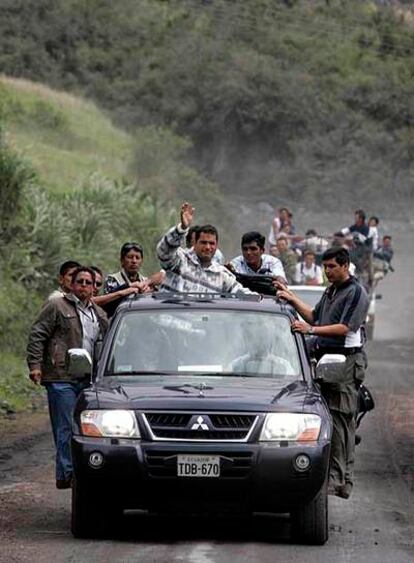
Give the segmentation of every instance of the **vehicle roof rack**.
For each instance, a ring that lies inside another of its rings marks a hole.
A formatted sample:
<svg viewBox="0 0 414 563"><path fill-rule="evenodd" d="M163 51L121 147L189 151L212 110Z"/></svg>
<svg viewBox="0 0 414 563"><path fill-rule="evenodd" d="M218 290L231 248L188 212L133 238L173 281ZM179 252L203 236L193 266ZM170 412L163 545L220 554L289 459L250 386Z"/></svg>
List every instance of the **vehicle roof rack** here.
<svg viewBox="0 0 414 563"><path fill-rule="evenodd" d="M197 301L210 301L225 299L235 299L247 301L257 302L261 300L261 296L257 294L247 294L240 291L233 293L221 293L199 292L172 292L155 292L151 294L153 299L165 301L165 300L184 301L188 300Z"/></svg>
<svg viewBox="0 0 414 563"><path fill-rule="evenodd" d="M187 292L162 291L164 292L158 292L130 295L126 301L129 307L133 306L133 303L142 299L153 299L161 302L168 303L202 302L209 303L221 300L241 300L247 302L259 302L265 300L270 300L276 305L280 307L281 311L288 312L297 318L297 313L291 304L287 303L284 299L280 299L275 296L271 296L252 293L248 294L242 292L230 293Z"/></svg>

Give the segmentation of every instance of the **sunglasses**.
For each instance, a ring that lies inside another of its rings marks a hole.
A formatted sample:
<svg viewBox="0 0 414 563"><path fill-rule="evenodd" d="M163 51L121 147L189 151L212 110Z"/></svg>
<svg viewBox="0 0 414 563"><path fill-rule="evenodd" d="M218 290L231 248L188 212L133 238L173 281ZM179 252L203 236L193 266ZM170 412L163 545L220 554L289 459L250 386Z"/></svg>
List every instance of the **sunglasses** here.
<svg viewBox="0 0 414 563"><path fill-rule="evenodd" d="M101 282L95 282L95 285L97 288L102 287L103 283Z"/></svg>
<svg viewBox="0 0 414 563"><path fill-rule="evenodd" d="M85 285L89 286L94 284L93 283L91 280L87 279L78 279L73 282L79 285Z"/></svg>

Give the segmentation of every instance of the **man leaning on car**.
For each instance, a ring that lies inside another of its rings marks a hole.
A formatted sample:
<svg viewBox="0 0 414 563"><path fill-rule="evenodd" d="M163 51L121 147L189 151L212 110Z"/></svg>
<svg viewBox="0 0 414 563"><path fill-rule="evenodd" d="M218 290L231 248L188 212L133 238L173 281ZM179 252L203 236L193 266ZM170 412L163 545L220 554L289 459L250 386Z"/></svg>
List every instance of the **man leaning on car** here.
<svg viewBox="0 0 414 563"><path fill-rule="evenodd" d="M56 449L56 486L59 490L71 487L72 469L70 447L72 428L72 413L77 397L89 382L87 375L82 379L74 378L68 372L66 362L66 352L71 348L85 348L93 358L96 343L106 332L108 325L106 313L92 302L96 272L87 267L79 267L73 272L71 293L47 302L39 314L31 329L27 349L27 361L30 372L30 379L36 384L41 384L46 387L48 399L50 418Z"/></svg>
<svg viewBox="0 0 414 563"><path fill-rule="evenodd" d="M312 334L315 338L314 356L318 361L324 354L340 354L345 356L346 360L340 380L334 382L321 381L321 389L331 413L333 421L333 431L331 447L329 483L328 493L347 499L351 495L353 481L356 414L357 414L357 391L365 375L366 357L363 347L365 339L361 327L365 320L369 305L369 301L366 291L356 278L349 274L350 255L346 249L339 247L326 250L322 257L323 266L330 286L326 290L321 299L313 309L297 297L294 292L282 287L277 295L289 301L305 321L295 320L292 324L292 330L307 334Z"/></svg>

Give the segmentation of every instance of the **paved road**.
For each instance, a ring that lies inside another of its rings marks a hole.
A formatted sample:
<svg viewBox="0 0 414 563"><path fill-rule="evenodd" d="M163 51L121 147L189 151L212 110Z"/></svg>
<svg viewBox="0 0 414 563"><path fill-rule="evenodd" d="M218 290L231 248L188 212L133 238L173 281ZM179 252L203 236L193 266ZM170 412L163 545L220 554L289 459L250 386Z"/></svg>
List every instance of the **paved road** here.
<svg viewBox="0 0 414 563"><path fill-rule="evenodd" d="M414 561L414 394L413 390L414 362L413 297L414 258L409 254L409 239L401 236L401 249L396 261L396 274L383 282L381 290L384 298L378 303L376 339L369 347L370 364L368 382L375 395L378 408L363 421L363 441L357 450L356 483L353 497L347 501L330 497L330 540L324 547L309 547L290 544L288 538L288 521L282 518L259 517L248 520L219 521L160 519L138 514L129 514L123 519L123 531L109 541L74 540L69 533L70 509L70 491L56 491L53 486L53 451L45 414L14 421L13 435L0 431L0 529L0 562L8 562L107 562L135 562L139 561L211 563L255 562L303 562L338 563L359 561L405 563Z"/></svg>

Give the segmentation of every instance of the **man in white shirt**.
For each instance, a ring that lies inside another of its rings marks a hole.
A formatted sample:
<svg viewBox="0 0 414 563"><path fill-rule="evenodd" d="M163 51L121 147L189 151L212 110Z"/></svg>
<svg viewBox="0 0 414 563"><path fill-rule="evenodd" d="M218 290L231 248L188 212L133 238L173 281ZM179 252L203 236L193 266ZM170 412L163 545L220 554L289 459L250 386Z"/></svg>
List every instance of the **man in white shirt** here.
<svg viewBox="0 0 414 563"><path fill-rule="evenodd" d="M233 270L237 273L253 275L255 274L262 275L269 275L282 283L286 284L286 277L282 263L278 258L264 253L265 245L265 237L258 232L254 231L243 234L241 242L242 255L235 257L230 263Z"/></svg>
<svg viewBox="0 0 414 563"><path fill-rule="evenodd" d="M315 259L316 259L315 254L312 250L306 250L304 253L304 260L296 265L295 278L295 283L301 285L323 285L323 275L321 267L316 264Z"/></svg>

